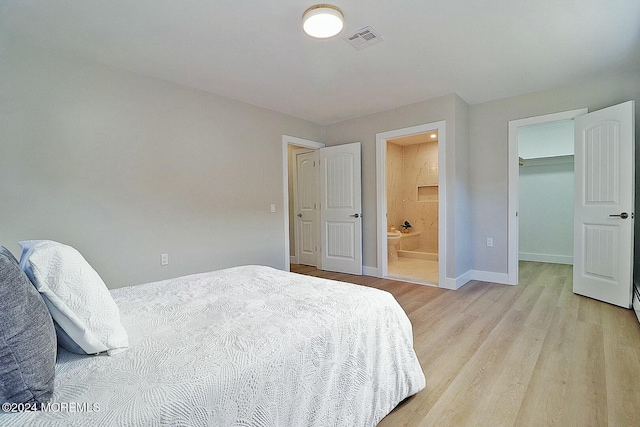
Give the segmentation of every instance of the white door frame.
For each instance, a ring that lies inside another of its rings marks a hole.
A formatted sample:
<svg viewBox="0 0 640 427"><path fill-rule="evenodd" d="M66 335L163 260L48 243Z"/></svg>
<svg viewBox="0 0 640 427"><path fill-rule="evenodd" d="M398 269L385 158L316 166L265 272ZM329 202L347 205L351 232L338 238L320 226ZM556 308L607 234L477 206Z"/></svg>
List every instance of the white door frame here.
<svg viewBox="0 0 640 427"><path fill-rule="evenodd" d="M325 144L318 142L286 135L282 135L282 156L283 186L284 234L284 271L290 271L290 236L289 229L290 225L289 210L289 204L290 204L288 187L289 179L289 153L288 151L289 145L305 148L313 149L317 149L325 147Z"/></svg>
<svg viewBox="0 0 640 427"><path fill-rule="evenodd" d="M440 287L446 287L446 243L447 239L446 228L446 149L446 121L437 122L414 126L376 134L377 180L377 253L378 277L388 278L387 239L387 185L386 181L387 141L391 139L419 134L437 130L438 134L438 216L438 279Z"/></svg>
<svg viewBox="0 0 640 427"><path fill-rule="evenodd" d="M508 144L509 148L508 161L508 273L508 284L513 285L518 285L519 233L518 207L519 203L519 167L518 136L518 128L523 127L572 120L576 117L588 113L588 108L579 109L509 121L508 126Z"/></svg>

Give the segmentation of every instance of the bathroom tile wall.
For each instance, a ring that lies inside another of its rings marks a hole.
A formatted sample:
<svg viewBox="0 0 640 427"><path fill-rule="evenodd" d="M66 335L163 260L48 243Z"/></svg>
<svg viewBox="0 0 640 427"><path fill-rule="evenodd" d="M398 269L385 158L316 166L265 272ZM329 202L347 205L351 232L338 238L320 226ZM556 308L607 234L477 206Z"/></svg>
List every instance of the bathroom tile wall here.
<svg viewBox="0 0 640 427"><path fill-rule="evenodd" d="M398 228L407 219L412 225L412 232L420 232L420 244L421 250L434 253L438 253L438 207L436 187L431 187L427 189L434 194L433 200L424 201L418 200L418 186L436 186L438 182L438 142L428 142L420 144L403 146L387 143L387 178L388 226L394 225Z"/></svg>
<svg viewBox="0 0 640 427"><path fill-rule="evenodd" d="M400 231L400 225L404 222L403 215L403 147L392 143L387 143L387 202L388 206L387 213L387 231L393 225Z"/></svg>

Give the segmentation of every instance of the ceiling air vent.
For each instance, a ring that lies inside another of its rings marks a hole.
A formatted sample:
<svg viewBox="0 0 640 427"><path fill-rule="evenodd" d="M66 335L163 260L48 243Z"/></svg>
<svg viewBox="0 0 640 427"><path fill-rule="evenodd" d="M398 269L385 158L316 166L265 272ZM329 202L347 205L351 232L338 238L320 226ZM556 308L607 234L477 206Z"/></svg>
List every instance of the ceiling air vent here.
<svg viewBox="0 0 640 427"><path fill-rule="evenodd" d="M382 37L378 34L369 25L359 30L354 34L346 38L345 40L354 47L359 50L360 50L377 43L383 41Z"/></svg>

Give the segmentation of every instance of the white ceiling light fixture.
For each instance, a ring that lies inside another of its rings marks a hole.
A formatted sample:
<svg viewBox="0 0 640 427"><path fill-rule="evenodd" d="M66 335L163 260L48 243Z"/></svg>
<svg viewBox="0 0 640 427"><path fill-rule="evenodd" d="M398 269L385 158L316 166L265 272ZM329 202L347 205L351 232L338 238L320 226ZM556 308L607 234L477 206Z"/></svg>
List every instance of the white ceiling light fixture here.
<svg viewBox="0 0 640 427"><path fill-rule="evenodd" d="M338 8L334 6L326 4L318 4L307 9L303 15L303 28L306 34L312 37L321 39L333 37L342 31L344 24L344 17L342 11Z"/></svg>

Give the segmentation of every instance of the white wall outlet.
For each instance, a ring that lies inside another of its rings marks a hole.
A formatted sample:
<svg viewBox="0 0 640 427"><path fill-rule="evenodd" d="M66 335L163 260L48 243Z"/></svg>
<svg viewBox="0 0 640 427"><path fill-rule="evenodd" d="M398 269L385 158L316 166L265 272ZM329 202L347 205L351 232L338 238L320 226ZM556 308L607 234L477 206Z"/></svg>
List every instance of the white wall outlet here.
<svg viewBox="0 0 640 427"><path fill-rule="evenodd" d="M275 204L271 204L270 207L270 211L271 213L275 213L276 211L276 206Z"/></svg>
<svg viewBox="0 0 640 427"><path fill-rule="evenodd" d="M161 266L165 266L168 265L169 261L169 259L168 254L161 254Z"/></svg>
<svg viewBox="0 0 640 427"><path fill-rule="evenodd" d="M486 241L486 246L489 247L493 247L493 239L491 238L487 238Z"/></svg>

